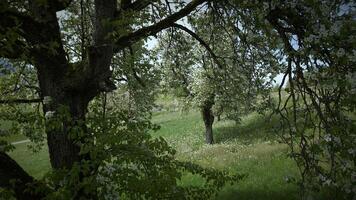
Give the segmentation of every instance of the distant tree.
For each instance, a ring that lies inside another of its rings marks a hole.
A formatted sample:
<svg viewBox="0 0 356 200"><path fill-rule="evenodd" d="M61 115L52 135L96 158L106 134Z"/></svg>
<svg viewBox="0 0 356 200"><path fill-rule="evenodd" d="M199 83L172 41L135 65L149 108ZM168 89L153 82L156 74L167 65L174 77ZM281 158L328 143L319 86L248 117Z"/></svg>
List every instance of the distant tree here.
<svg viewBox="0 0 356 200"><path fill-rule="evenodd" d="M161 40L159 44L161 65L164 70L166 85L174 91L173 93L179 97L183 97L184 101L194 104L200 110L205 127L205 142L211 145L214 141L212 125L215 119L215 115L219 116L223 114L229 119L239 121L240 117L245 114L257 110L258 105L265 101L265 97L269 95L269 91L272 86L271 81L278 71L280 66L277 61L276 56L275 49L267 47L268 43L262 39L263 34L258 34L253 36L256 41L251 44L246 41L249 37L251 30L240 27L235 27L236 17L230 13L219 13L219 4L212 4L212 9L208 11L203 11L190 18L189 23L190 29L183 25L177 24L174 28L181 31L173 33L167 32ZM197 42L192 42L189 38L193 38ZM239 28L243 29L243 32L238 32ZM231 24L226 24L226 20Z"/></svg>

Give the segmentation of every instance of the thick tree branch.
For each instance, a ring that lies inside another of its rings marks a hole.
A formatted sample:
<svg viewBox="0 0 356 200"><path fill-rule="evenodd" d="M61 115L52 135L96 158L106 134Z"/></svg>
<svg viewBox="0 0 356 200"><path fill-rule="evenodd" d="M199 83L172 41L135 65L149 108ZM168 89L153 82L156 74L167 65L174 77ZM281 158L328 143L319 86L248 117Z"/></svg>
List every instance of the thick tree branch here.
<svg viewBox="0 0 356 200"><path fill-rule="evenodd" d="M125 4L122 5L121 9L126 10L140 11L141 10L145 8L152 3L158 0L137 0L131 3Z"/></svg>
<svg viewBox="0 0 356 200"><path fill-rule="evenodd" d="M289 41L289 37L288 34L292 34L297 35L301 39L304 35L305 30L302 17L290 10L287 10L281 9L277 7L276 9L270 11L266 17L266 18L272 26L276 29L278 33L281 37L284 43L286 48L288 52L293 52L294 50L292 46ZM287 26L282 23L279 21L283 21L288 24Z"/></svg>
<svg viewBox="0 0 356 200"><path fill-rule="evenodd" d="M179 11L169 16L157 23L153 25L146 27L142 28L138 30L123 36L119 37L116 41L116 45L114 51L117 52L122 49L129 46L134 43L146 37L151 36L156 34L162 30L173 26L175 22L184 17L190 14L194 9L208 0L193 0L183 8Z"/></svg>
<svg viewBox="0 0 356 200"><path fill-rule="evenodd" d="M134 52L131 45L130 47L129 45L129 50L131 58L130 59L131 61L131 65L132 73L134 77L137 81L142 87L146 87L144 83L140 77L138 75L135 69L135 65L134 58L135 57Z"/></svg>
<svg viewBox="0 0 356 200"><path fill-rule="evenodd" d="M97 80L102 79L105 79L112 75L109 68L113 53L113 49L112 40L108 36L111 31L112 33L112 26L107 25L107 22L113 20L117 5L117 0L104 0L106 1L98 0L94 0L95 8L95 27L93 37L94 41L94 45L89 47L89 68L85 75L92 79L92 78L96 76ZM86 81L79 77L80 82L79 85L83 85L82 81Z"/></svg>
<svg viewBox="0 0 356 200"><path fill-rule="evenodd" d="M190 35L200 43L211 55L214 61L218 66L218 67L222 69L223 67L223 66L216 55L207 43L195 33L186 27L182 25L175 23L174 22L173 27L174 27L178 28L184 31Z"/></svg>
<svg viewBox="0 0 356 200"><path fill-rule="evenodd" d="M66 54L63 47L60 35L59 26L56 16L56 12L52 9L42 5L37 5L35 1L31 1L30 5L30 15L10 7L5 3L0 11L0 36L2 34L7 44L11 41L16 41L11 43L12 51L1 52L2 56L9 58L21 58L21 50L16 57L14 49L22 49L25 53L28 52L36 59L32 59L37 69L41 66L46 66L42 69L48 69L52 66L61 66L60 69L55 68L58 77L60 73L64 73L67 66ZM44 72L41 69L39 73ZM32 49L22 48L27 47Z"/></svg>
<svg viewBox="0 0 356 200"><path fill-rule="evenodd" d="M60 11L65 9L69 6L72 1L73 0L51 0L49 1L48 1L51 7L56 11Z"/></svg>
<svg viewBox="0 0 356 200"><path fill-rule="evenodd" d="M284 44L287 51L291 53L292 52L294 52L294 50L292 46L289 41L289 39L287 35L286 31L278 22L278 18L271 14L273 12L271 12L266 18L272 26L276 29L282 40Z"/></svg>
<svg viewBox="0 0 356 200"><path fill-rule="evenodd" d="M0 50L0 57L11 59L16 59L21 57L22 55L26 54L26 50L27 48L26 43L20 40L16 40L12 42L8 42L8 41L6 38L5 41L0 41L0 46L4 46L6 45L10 47L11 48L4 48Z"/></svg>
<svg viewBox="0 0 356 200"><path fill-rule="evenodd" d="M0 100L0 104L20 104L35 103L39 103L43 101L40 99L8 99L6 100Z"/></svg>
<svg viewBox="0 0 356 200"><path fill-rule="evenodd" d="M9 46L12 48L2 48L0 56L6 58L15 59L21 57L23 52L26 50L27 45L24 39L31 26L35 31L38 27L38 24L29 16L13 9L7 8L6 7L0 10L0 31L1 39L0 44L5 47L5 46ZM13 38L9 38L10 35Z"/></svg>
<svg viewBox="0 0 356 200"><path fill-rule="evenodd" d="M31 192L30 188L32 184L37 184L34 179L33 177L32 177L19 166L16 161L15 161L9 156L4 152L0 151L0 187L1 187L14 190L16 199L21 200L32 200L41 199L44 197L44 193L38 193L36 194ZM45 185L43 189L48 189Z"/></svg>

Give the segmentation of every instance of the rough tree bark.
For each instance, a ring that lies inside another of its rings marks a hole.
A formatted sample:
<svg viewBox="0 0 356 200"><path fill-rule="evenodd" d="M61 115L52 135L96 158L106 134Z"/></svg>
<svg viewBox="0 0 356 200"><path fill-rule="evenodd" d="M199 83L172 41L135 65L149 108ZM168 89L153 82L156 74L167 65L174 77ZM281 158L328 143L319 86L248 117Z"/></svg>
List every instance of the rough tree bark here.
<svg viewBox="0 0 356 200"><path fill-rule="evenodd" d="M67 60L67 56L62 44L60 33L60 29L56 15L56 10L49 6L32 2L31 4L31 11L33 18L33 23L37 23L37 27L25 27L27 33L31 31L41 33L26 34L25 36L28 42L39 47L33 49L31 54L32 60L32 64L36 67L40 86L42 99L49 98L50 102L44 104L43 111L46 115L53 114L52 118L60 117L60 108L68 108L69 117L73 120L64 121L52 127L48 125L46 127L47 140L49 151L51 164L54 169L65 168L70 168L75 162L80 160L79 153L79 148L74 141L69 139L68 134L72 127L78 124L77 122L81 120L85 121L85 115L87 106L90 100L96 95L97 87L85 88L93 85L87 84L84 86L79 86L87 81L88 76L81 76L84 78L79 78L79 74L72 72L73 65ZM48 50L48 46L40 45L44 43L49 45L54 44L52 49Z"/></svg>
<svg viewBox="0 0 356 200"><path fill-rule="evenodd" d="M212 110L212 108L214 104L214 97L215 96L211 95L203 103L201 107L201 112L205 127L205 142L208 144L212 144L214 143L213 134L213 128L212 128L214 120L214 116Z"/></svg>

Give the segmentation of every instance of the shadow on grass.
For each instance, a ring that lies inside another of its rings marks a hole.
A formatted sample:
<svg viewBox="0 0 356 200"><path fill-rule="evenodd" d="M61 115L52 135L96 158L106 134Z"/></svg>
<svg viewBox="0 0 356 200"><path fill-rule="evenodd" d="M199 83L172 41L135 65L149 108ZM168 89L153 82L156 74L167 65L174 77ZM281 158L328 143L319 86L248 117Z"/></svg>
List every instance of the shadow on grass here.
<svg viewBox="0 0 356 200"><path fill-rule="evenodd" d="M217 199L222 200L268 200L266 199L275 200L295 200L300 199L298 198L296 190L290 189L282 191L266 191L260 190L256 191L252 190L235 190L231 189L231 190L224 191L224 193L220 195L219 195Z"/></svg>
<svg viewBox="0 0 356 200"><path fill-rule="evenodd" d="M216 199L221 200L298 200L302 199L300 191L295 187L289 187L283 190L267 190L241 189L237 189L237 190L232 188L226 189L221 192ZM303 197L307 199L320 200L340 200L344 199L342 193L337 194L333 193L322 193L312 193Z"/></svg>
<svg viewBox="0 0 356 200"><path fill-rule="evenodd" d="M221 143L233 140L235 140L244 144L249 144L254 143L258 141L266 141L275 140L279 137L273 129L278 123L278 118L275 116L270 117L269 115L251 114L253 115L246 116L241 122L236 124L234 123L230 123L226 126L219 126L214 128L215 140L217 143Z"/></svg>

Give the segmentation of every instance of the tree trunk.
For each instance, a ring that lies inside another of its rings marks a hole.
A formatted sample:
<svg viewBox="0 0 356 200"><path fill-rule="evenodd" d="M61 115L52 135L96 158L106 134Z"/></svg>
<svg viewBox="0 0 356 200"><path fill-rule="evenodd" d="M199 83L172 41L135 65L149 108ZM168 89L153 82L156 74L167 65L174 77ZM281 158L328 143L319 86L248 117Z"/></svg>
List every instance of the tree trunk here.
<svg viewBox="0 0 356 200"><path fill-rule="evenodd" d="M88 94L82 97L85 86L91 89L91 85L85 83L87 77L84 73L76 72L81 70L80 66L75 67L68 61L66 52L64 50L60 34L60 28L55 11L50 6L34 1L30 1L30 9L34 19L38 27L27 27L30 34L26 35L26 40L34 46L31 52L31 64L35 66L37 70L37 75L40 88L40 95L44 102L43 109L46 119L46 126L45 128L51 164L54 169L65 168L70 168L74 162L79 161L79 147L72 141L68 138L68 133L78 120L83 120L85 116L86 108L89 101ZM63 107L67 107L71 120L63 121L60 112ZM50 48L42 44L53 44L57 44ZM83 84L82 89L77 86ZM54 127L54 120L58 121Z"/></svg>
<svg viewBox="0 0 356 200"><path fill-rule="evenodd" d="M189 14L199 5L205 2L204 0L193 1L179 11L153 25L141 29L114 39L111 37L113 32L112 24L117 28L114 22L120 15L120 10L117 5L118 0L95 0L95 20L94 24L93 41L89 47L85 48L88 52L80 52L87 55L84 60L73 63L65 51L62 40L60 28L57 17L57 12L63 10L70 4L70 0L53 0L49 1L29 1L25 6L29 13L14 9L7 9L8 3L4 3L0 13L5 16L0 19L1 27L5 25L2 31L15 26L17 31L15 35L20 44L18 49L27 48L25 62L35 66L40 87L40 95L44 102L43 109L46 119L46 132L51 164L54 169L59 169L63 168L70 169L74 163L81 161L79 142L70 138L70 133L73 128L79 126L83 129L85 135L86 129L84 124L88 103L101 92L114 90L113 84L110 80L112 73L110 66L113 54L137 41L150 35L154 35L160 31L172 26L174 22ZM6 187L11 187L7 185L11 177L22 180L20 185L14 188L16 191L26 187L26 183L33 182L33 178L29 176L14 162L12 163L5 153L0 152L0 184L4 180ZM123 2L129 10L141 10L148 6L151 1L136 1L131 4L132 0ZM67 108L69 116L63 117L62 108ZM84 199L93 199L92 197L87 198L79 191L77 197ZM41 199L41 197L33 197L29 194L28 199ZM4 53L12 56L12 50ZM17 55L12 58L23 58ZM27 198L18 196L19 199ZM9 165L2 164L3 161ZM5 181L2 176L7 177ZM127 26L121 29L126 30ZM26 41L24 46L22 41ZM211 117L207 120L211 122Z"/></svg>
<svg viewBox="0 0 356 200"><path fill-rule="evenodd" d="M214 142L213 135L213 131L212 127L214 120L214 116L212 111L212 107L214 104L214 96L212 96L207 99L207 100L203 102L203 104L201 108L202 117L204 122L205 128L205 140L207 144L213 144Z"/></svg>
<svg viewBox="0 0 356 200"><path fill-rule="evenodd" d="M63 48L60 34L60 30L56 15L53 10L48 10L39 4L33 3L33 11L35 14L44 12L46 15L46 25L41 35L42 38L30 38L32 43L36 44L40 41L57 42L58 46L52 53L45 48L38 48L32 52L34 65L36 66L39 83L41 90L41 98L50 100L44 104L43 108L46 118L46 132L51 164L54 169L65 168L70 169L74 162L80 161L78 141L73 141L70 137L70 133L73 128L82 128L81 132L86 130L84 123L88 104L92 99L103 91L109 91L114 89L109 79L112 73L110 69L110 65L113 54L113 42L109 39L108 34L112 31L112 27L104 24L104 22L113 18L116 7L117 0L95 0L95 19L94 44L88 48L88 60L84 60L74 64L68 61L66 53ZM68 116L63 117L63 109L68 109ZM43 15L38 15L38 19Z"/></svg>
<svg viewBox="0 0 356 200"><path fill-rule="evenodd" d="M36 60L35 64L38 69L37 73L43 101L43 110L46 120L46 125L45 129L47 137L47 141L51 164L54 169L66 168L70 169L74 162L80 161L79 154L80 148L74 141L69 138L69 133L72 129L80 124L80 120L84 122L88 104L91 99L98 93L96 87L91 84L85 83L85 76L74 73L75 72L68 74L67 70L71 67L67 60L62 58L66 54L56 54L57 59L38 53L40 54L36 54ZM84 83L83 87L78 87L79 83ZM63 69L67 69L62 71L56 69Z"/></svg>
<svg viewBox="0 0 356 200"><path fill-rule="evenodd" d="M223 107L221 106L219 106L216 113L217 119L217 121L221 121L221 116L223 112Z"/></svg>
<svg viewBox="0 0 356 200"><path fill-rule="evenodd" d="M46 129L47 139L51 164L54 169L66 168L70 169L74 163L81 160L81 156L79 156L80 148L78 144L81 138L75 138L78 140L74 140L69 137L74 127L76 132L81 131L85 132L86 128L84 123L85 121L85 116L90 99L85 98L85 95L79 94L74 95L70 94L64 94L64 101L57 101L56 105L44 106L44 112L47 118L46 120L48 121ZM53 119L58 120L55 125L50 123ZM65 113L59 113L64 110L69 112L67 117ZM55 113L51 120L50 115L53 110Z"/></svg>

